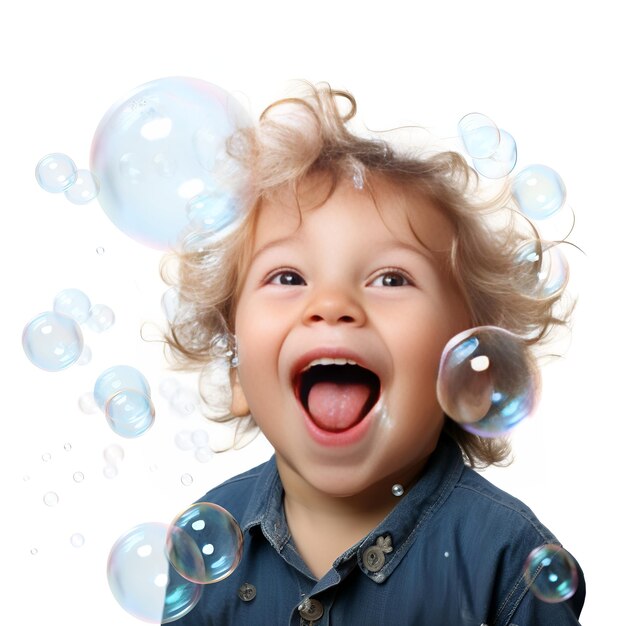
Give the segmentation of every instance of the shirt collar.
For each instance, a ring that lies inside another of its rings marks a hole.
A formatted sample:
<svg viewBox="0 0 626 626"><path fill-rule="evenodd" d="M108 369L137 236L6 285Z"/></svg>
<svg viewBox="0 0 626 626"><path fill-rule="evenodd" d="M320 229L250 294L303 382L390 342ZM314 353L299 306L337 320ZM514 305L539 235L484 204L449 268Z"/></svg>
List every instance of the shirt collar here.
<svg viewBox="0 0 626 626"><path fill-rule="evenodd" d="M345 564L356 557L359 568L374 582L383 583L397 567L427 521L449 496L460 478L464 465L461 451L457 444L443 433L435 450L429 459L423 474L411 489L407 492L384 520L358 544L346 551L335 561L334 566L338 571L346 571ZM273 456L262 469L245 512L239 522L244 533L258 526L270 544L280 553L290 537L283 510L283 489ZM382 565L374 571L370 560L373 551L378 555L383 554Z"/></svg>

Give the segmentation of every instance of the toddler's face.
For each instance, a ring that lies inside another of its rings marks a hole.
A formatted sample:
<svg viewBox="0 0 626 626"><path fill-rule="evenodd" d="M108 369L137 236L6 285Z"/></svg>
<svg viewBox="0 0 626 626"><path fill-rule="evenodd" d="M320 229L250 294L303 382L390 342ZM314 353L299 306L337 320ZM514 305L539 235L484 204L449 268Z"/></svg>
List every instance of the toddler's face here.
<svg viewBox="0 0 626 626"><path fill-rule="evenodd" d="M467 308L451 279L447 278L434 257L415 237L412 228L431 250L448 250L452 227L436 209L423 200L411 199L381 183L377 188L378 211L369 195L343 182L322 206L301 211L287 195L261 206L250 264L237 307L235 327L239 348L239 378L254 419L275 448L278 463L324 493L342 496L362 493L375 484L402 482L415 474L434 447L444 421L434 392L441 351L449 338L469 326Z"/></svg>

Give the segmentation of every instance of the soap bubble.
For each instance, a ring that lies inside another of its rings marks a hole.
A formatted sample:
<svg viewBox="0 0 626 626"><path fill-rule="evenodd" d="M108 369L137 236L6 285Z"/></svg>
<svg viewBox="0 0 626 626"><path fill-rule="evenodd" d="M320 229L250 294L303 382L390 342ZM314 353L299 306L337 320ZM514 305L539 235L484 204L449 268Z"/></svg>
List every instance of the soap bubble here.
<svg viewBox="0 0 626 626"><path fill-rule="evenodd" d="M116 466L110 464L106 464L103 469L103 474L106 478L111 479L117 476L118 474L118 470Z"/></svg>
<svg viewBox="0 0 626 626"><path fill-rule="evenodd" d="M175 378L169 377L162 380L159 384L158 388L160 393L164 398L169 400L180 386L180 384Z"/></svg>
<svg viewBox="0 0 626 626"><path fill-rule="evenodd" d="M78 533L74 533L70 538L70 542L72 546L78 548L83 546L85 542L84 536L82 534Z"/></svg>
<svg viewBox="0 0 626 626"><path fill-rule="evenodd" d="M524 568L525 579L534 594L543 601L550 603L556 603L564 601L575 594L578 584L578 574L576 565L574 560L568 552L560 546L555 544L547 544L534 549L527 558Z"/></svg>
<svg viewBox="0 0 626 626"><path fill-rule="evenodd" d="M196 448L194 452L194 456L198 462L205 463L209 461L213 458L214 454L210 447L206 446L202 446L197 448Z"/></svg>
<svg viewBox="0 0 626 626"><path fill-rule="evenodd" d="M90 346L84 345L83 349L79 358L77 361L78 365L82 366L86 365L90 363L92 358L92 352Z"/></svg>
<svg viewBox="0 0 626 626"><path fill-rule="evenodd" d="M461 118L458 124L458 131L467 152L472 158L481 159L491 157L497 150L500 143L500 132L494 122L484 115L479 113L470 113Z"/></svg>
<svg viewBox="0 0 626 626"><path fill-rule="evenodd" d="M91 303L88 297L83 291L73 288L62 290L54 297L53 308L55 312L72 318L79 324L86 322L90 314Z"/></svg>
<svg viewBox="0 0 626 626"><path fill-rule="evenodd" d="M78 401L78 405L81 411L86 414L91 414L96 413L98 409L92 392L85 392L79 397Z"/></svg>
<svg viewBox="0 0 626 626"><path fill-rule="evenodd" d="M56 193L64 191L68 188L75 182L76 178L77 169L75 164L69 156L61 153L53 153L45 156L38 162L35 172L36 179L39 185L46 191Z"/></svg>
<svg viewBox="0 0 626 626"><path fill-rule="evenodd" d="M22 336L22 343L25 354L34 365L46 371L59 371L73 365L79 358L83 349L83 337L80 328L74 319L54 312L48 311L38 315L25 326Z"/></svg>
<svg viewBox="0 0 626 626"><path fill-rule="evenodd" d="M176 433L174 440L176 445L179 449L184 451L191 450L195 448L195 444L194 444L191 431L183 430Z"/></svg>
<svg viewBox="0 0 626 626"><path fill-rule="evenodd" d="M195 549L187 535L178 529L168 529L167 525L158 523L144 523L134 527L118 538L110 551L107 566L107 575L110 588L116 600L125 611L137 618L155 624L172 622L187 614L199 601L202 591L202 587L180 576L169 564L166 547L168 536L173 536L183 550L187 545L190 552Z"/></svg>
<svg viewBox="0 0 626 626"><path fill-rule="evenodd" d="M181 475L181 484L184 486L190 486L193 482L193 478L189 473L185 473Z"/></svg>
<svg viewBox="0 0 626 626"><path fill-rule="evenodd" d="M226 153L226 141L236 130L252 125L246 111L231 95L217 86L197 79L170 76L140 86L111 107L101 121L94 135L91 150L91 169L100 179L99 201L104 211L117 227L135 240L152 247L162 249L176 245L179 235L190 225L189 206L206 202L207 212L200 211L205 224L213 230L230 227L240 217L237 200L244 177Z"/></svg>
<svg viewBox="0 0 626 626"><path fill-rule="evenodd" d="M134 390L141 393L148 398L151 394L148 382L141 372L135 368L127 365L117 365L109 368L100 374L94 385L94 389L93 393L96 403L102 411L105 411L106 406L111 397L123 390Z"/></svg>
<svg viewBox="0 0 626 626"><path fill-rule="evenodd" d="M453 337L444 348L441 358L437 383L437 395L440 404L445 413L467 431L485 437L496 437L504 434L532 412L537 402L539 381L534 364L521 338L503 329L492 326L484 326L467 330Z"/></svg>
<svg viewBox="0 0 626 626"><path fill-rule="evenodd" d="M117 444L111 444L104 449L103 454L105 461L110 464L114 466L123 461L125 456L123 448Z"/></svg>
<svg viewBox="0 0 626 626"><path fill-rule="evenodd" d="M103 304L93 304L90 310L90 314L86 322L88 327L95 332L102 332L110 328L115 323L115 315L111 308Z"/></svg>
<svg viewBox="0 0 626 626"><path fill-rule="evenodd" d="M512 136L507 132L500 129L500 141L496 150L490 157L480 159L474 158L472 162L475 170L481 175L490 179L496 179L506 177L513 169L517 161L517 148L516 143Z"/></svg>
<svg viewBox="0 0 626 626"><path fill-rule="evenodd" d="M140 391L132 389L122 389L109 398L105 407L105 414L109 425L114 432L125 438L134 438L142 435L154 424L155 410L151 398Z"/></svg>
<svg viewBox="0 0 626 626"><path fill-rule="evenodd" d="M73 478L74 482L79 483L83 481L84 479L84 475L82 472L78 471L73 474Z"/></svg>
<svg viewBox="0 0 626 626"><path fill-rule="evenodd" d="M59 497L55 492L51 491L48 492L43 495L43 501L47 506L52 507L57 505L59 501Z"/></svg>
<svg viewBox="0 0 626 626"><path fill-rule="evenodd" d="M75 182L64 191L65 197L72 203L80 205L85 204L93 200L98 195L99 189L99 183L97 177L90 171L83 169L76 170Z"/></svg>
<svg viewBox="0 0 626 626"><path fill-rule="evenodd" d="M547 166L539 164L535 164L527 167L517 173L512 182L512 194L521 212L532 219L540 220L549 217L561 208L565 202L566 190L563 181L557 172Z"/></svg>
<svg viewBox="0 0 626 626"><path fill-rule="evenodd" d="M174 392L170 399L170 404L181 416L188 416L194 413L198 407L199 401L198 395L191 390L181 387Z"/></svg>
<svg viewBox="0 0 626 626"><path fill-rule="evenodd" d="M192 441L195 447L203 447L207 445L209 441L209 436L206 430L201 429L197 429L192 432L191 438L192 436Z"/></svg>
<svg viewBox="0 0 626 626"><path fill-rule="evenodd" d="M569 266L558 242L541 241L534 239L524 242L519 248L515 257L517 262L523 270L518 276L519 288L528 295L539 298L550 297L565 287L569 278Z"/></svg>
<svg viewBox="0 0 626 626"><path fill-rule="evenodd" d="M169 559L174 568L185 578L191 581L204 584L217 582L226 578L233 572L239 563L243 552L243 537L238 524L229 512L214 503L201 502L194 504L181 513L172 523L168 537ZM193 543L193 549L191 549L188 542L189 537ZM177 531L182 531L185 541L181 541L181 534Z"/></svg>

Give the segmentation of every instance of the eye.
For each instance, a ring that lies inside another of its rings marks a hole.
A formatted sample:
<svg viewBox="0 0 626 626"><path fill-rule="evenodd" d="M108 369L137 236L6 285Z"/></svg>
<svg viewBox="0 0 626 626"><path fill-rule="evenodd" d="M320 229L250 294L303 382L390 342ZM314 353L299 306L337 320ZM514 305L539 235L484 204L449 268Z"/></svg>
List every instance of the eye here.
<svg viewBox="0 0 626 626"><path fill-rule="evenodd" d="M413 284L402 272L396 271L385 271L379 275L372 281L371 285L378 287L398 287L407 286Z"/></svg>
<svg viewBox="0 0 626 626"><path fill-rule="evenodd" d="M288 286L300 286L306 284L301 275L292 270L283 270L274 273L268 277L267 283L270 284Z"/></svg>

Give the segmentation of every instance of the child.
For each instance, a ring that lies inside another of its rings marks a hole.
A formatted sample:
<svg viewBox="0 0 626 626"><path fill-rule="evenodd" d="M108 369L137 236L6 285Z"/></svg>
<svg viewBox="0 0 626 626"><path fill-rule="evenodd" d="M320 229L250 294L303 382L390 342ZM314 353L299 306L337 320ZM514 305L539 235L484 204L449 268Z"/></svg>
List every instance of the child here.
<svg viewBox="0 0 626 626"><path fill-rule="evenodd" d="M553 325L565 323L555 312L561 293L534 299L520 287L527 278L514 252L527 237L511 222L498 229L488 227L485 207L470 199L476 178L462 157L450 151L426 158L399 153L382 141L355 136L346 128L357 107L351 94L313 87L303 98L280 101L265 111L257 128L238 138L237 155L250 168L252 192L243 224L212 246L187 250L178 260L179 291L186 311L174 325L168 342L185 364L205 364L215 358L216 337L223 337L222 320L235 337L230 419L251 415L276 452L266 463L216 487L199 500L222 505L239 522L244 538L243 559L230 578L205 586L199 604L178 622L181 626L312 625L556 626L577 624L586 591L580 570L577 592L565 602L547 603L534 596L523 576L524 562L534 547L558 542L524 504L496 488L471 468L505 461L509 451L506 441L469 434L443 413L436 394L439 361L447 340L467 328L496 325L526 338L529 345L541 342Z"/></svg>

